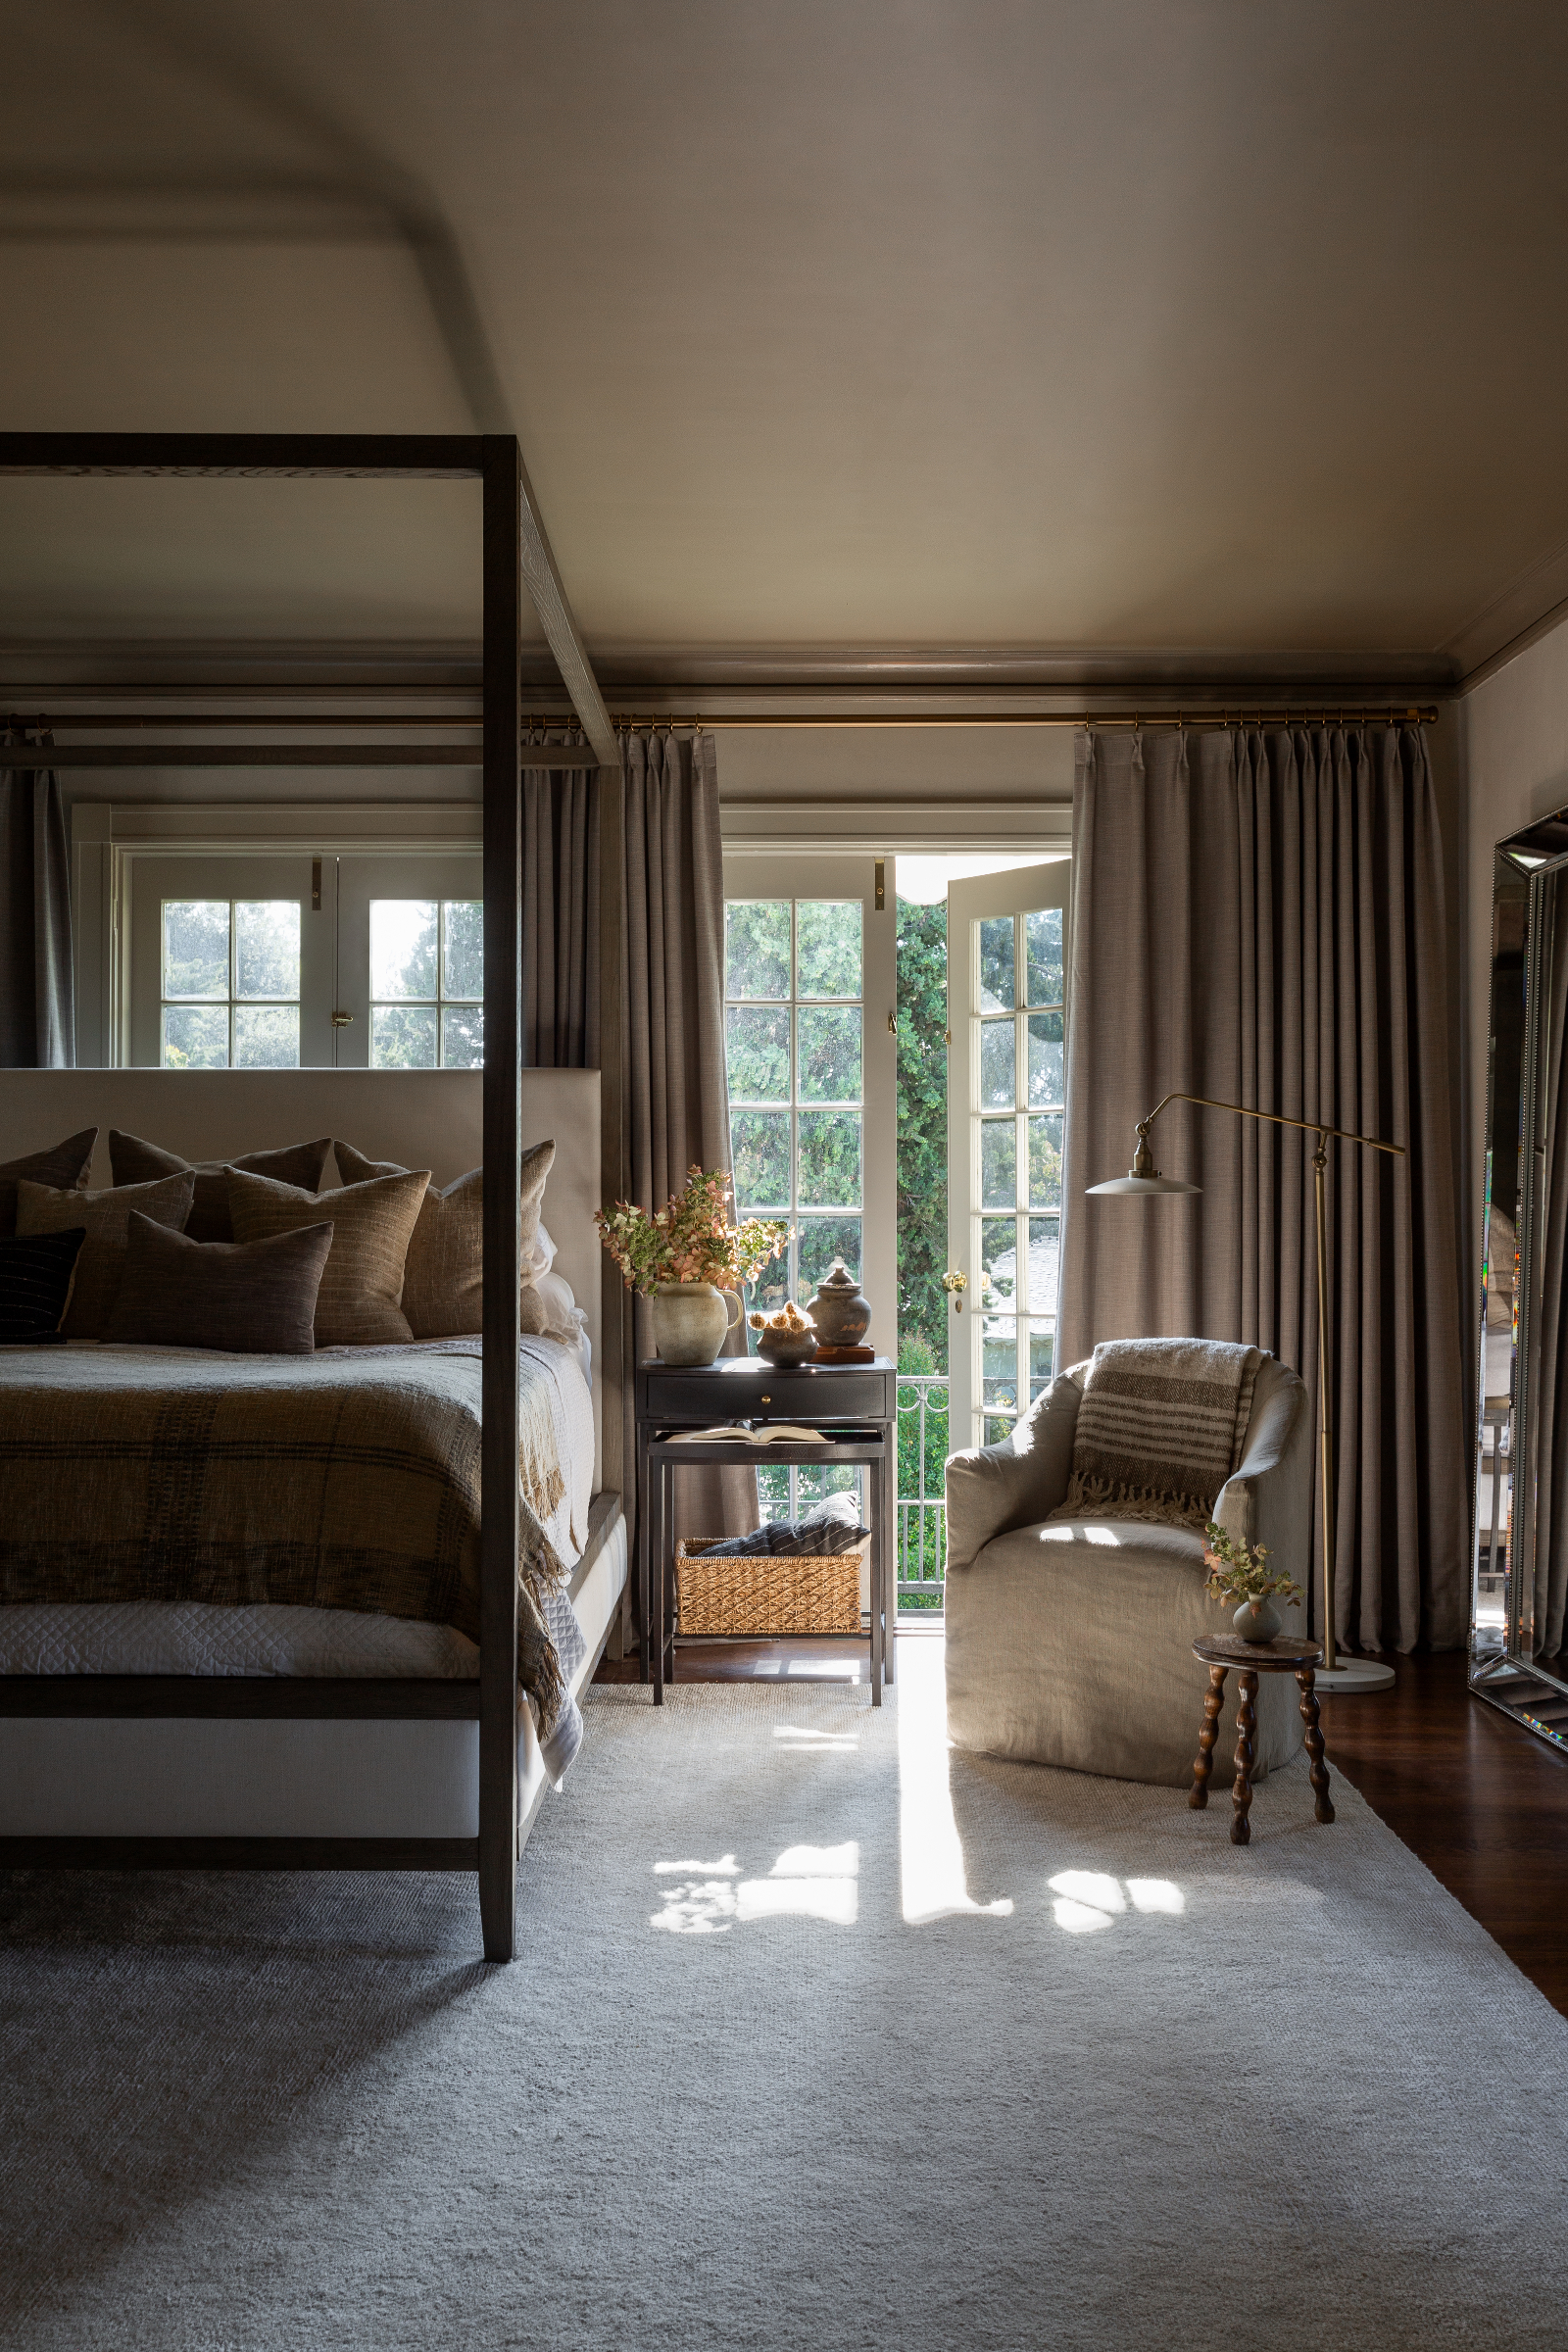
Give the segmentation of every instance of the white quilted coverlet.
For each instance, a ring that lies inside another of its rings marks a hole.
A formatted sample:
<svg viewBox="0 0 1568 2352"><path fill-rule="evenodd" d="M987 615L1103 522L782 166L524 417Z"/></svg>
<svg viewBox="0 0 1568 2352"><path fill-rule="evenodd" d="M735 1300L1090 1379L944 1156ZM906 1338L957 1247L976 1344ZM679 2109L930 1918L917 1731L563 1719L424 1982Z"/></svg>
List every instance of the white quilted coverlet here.
<svg viewBox="0 0 1568 2352"><path fill-rule="evenodd" d="M238 1606L181 1602L24 1602L0 1606L0 1674L68 1674L470 1678L478 1672L478 1647L448 1626L351 1611L270 1604ZM591 1394L576 1349L544 1338L524 1337L521 1350L539 1368L549 1395L566 1492L544 1528L564 1567L570 1569L582 1554L592 1491L594 1439Z"/></svg>

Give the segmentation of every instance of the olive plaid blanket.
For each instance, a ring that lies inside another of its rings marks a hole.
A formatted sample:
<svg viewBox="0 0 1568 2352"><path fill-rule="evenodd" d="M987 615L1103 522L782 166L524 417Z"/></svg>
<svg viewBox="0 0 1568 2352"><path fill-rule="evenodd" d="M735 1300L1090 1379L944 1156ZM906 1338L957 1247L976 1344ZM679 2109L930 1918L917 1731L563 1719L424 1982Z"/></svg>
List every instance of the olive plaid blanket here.
<svg viewBox="0 0 1568 2352"><path fill-rule="evenodd" d="M286 1359L129 1347L24 1348L0 1352L0 1602L130 1599L327 1606L448 1625L479 1641L480 1345L457 1341L416 1348L329 1349ZM574 1713L546 1615L563 1622L564 1571L539 1522L564 1491L545 1381L522 1358L518 1656L521 1684L538 1705L545 1741Z"/></svg>

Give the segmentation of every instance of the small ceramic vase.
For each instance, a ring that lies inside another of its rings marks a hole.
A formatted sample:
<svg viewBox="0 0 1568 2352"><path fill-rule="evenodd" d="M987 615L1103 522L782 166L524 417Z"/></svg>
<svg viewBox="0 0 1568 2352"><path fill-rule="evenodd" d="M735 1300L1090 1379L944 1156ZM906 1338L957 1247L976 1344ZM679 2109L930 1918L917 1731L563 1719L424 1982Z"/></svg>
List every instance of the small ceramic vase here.
<svg viewBox="0 0 1568 2352"><path fill-rule="evenodd" d="M872 1312L857 1279L847 1271L842 1257L836 1257L830 1274L819 1285L808 1308L815 1326L815 1340L822 1346L851 1347L862 1344Z"/></svg>
<svg viewBox="0 0 1568 2352"><path fill-rule="evenodd" d="M716 1360L728 1331L734 1329L743 1311L738 1297L707 1283L661 1283L649 1300L652 1336L659 1357L666 1364L680 1366L708 1366Z"/></svg>
<svg viewBox="0 0 1568 2352"><path fill-rule="evenodd" d="M1270 1597L1256 1602L1244 1601L1233 1614L1233 1631L1242 1641L1263 1645L1272 1641L1282 1631L1282 1620Z"/></svg>

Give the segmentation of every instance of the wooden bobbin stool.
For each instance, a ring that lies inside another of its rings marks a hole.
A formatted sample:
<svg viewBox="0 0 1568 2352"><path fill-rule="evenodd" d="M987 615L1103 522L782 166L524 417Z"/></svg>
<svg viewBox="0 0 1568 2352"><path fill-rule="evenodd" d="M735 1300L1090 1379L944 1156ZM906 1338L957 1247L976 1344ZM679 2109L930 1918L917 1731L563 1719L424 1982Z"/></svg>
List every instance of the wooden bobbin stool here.
<svg viewBox="0 0 1568 2352"><path fill-rule="evenodd" d="M1259 1672L1294 1672L1300 1690L1299 1710L1303 1718L1317 1823L1330 1825L1335 1818L1315 1692L1315 1669L1323 1656L1321 1643L1285 1635L1265 1643L1249 1642L1233 1636L1195 1639L1194 1654L1209 1666L1210 1688L1203 1700L1204 1714L1189 1805L1197 1810L1207 1806L1212 1760L1227 1672L1234 1666L1239 1670L1240 1699L1231 1842L1249 1843L1256 1722L1254 1702Z"/></svg>

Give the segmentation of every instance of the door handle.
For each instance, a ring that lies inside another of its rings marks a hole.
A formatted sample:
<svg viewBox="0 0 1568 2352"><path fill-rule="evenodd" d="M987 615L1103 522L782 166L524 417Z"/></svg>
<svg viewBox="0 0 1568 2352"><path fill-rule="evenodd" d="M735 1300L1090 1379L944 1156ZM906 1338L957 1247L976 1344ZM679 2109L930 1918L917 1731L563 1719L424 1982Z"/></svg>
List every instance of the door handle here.
<svg viewBox="0 0 1568 2352"><path fill-rule="evenodd" d="M342 1028L353 1024L354 1016L350 1011L335 1010L330 1014L331 1024L334 1028Z"/></svg>
<svg viewBox="0 0 1568 2352"><path fill-rule="evenodd" d="M948 1270L941 1278L942 1286L949 1295L956 1312L961 1313L963 1295L967 1288L967 1277L961 1270Z"/></svg>

